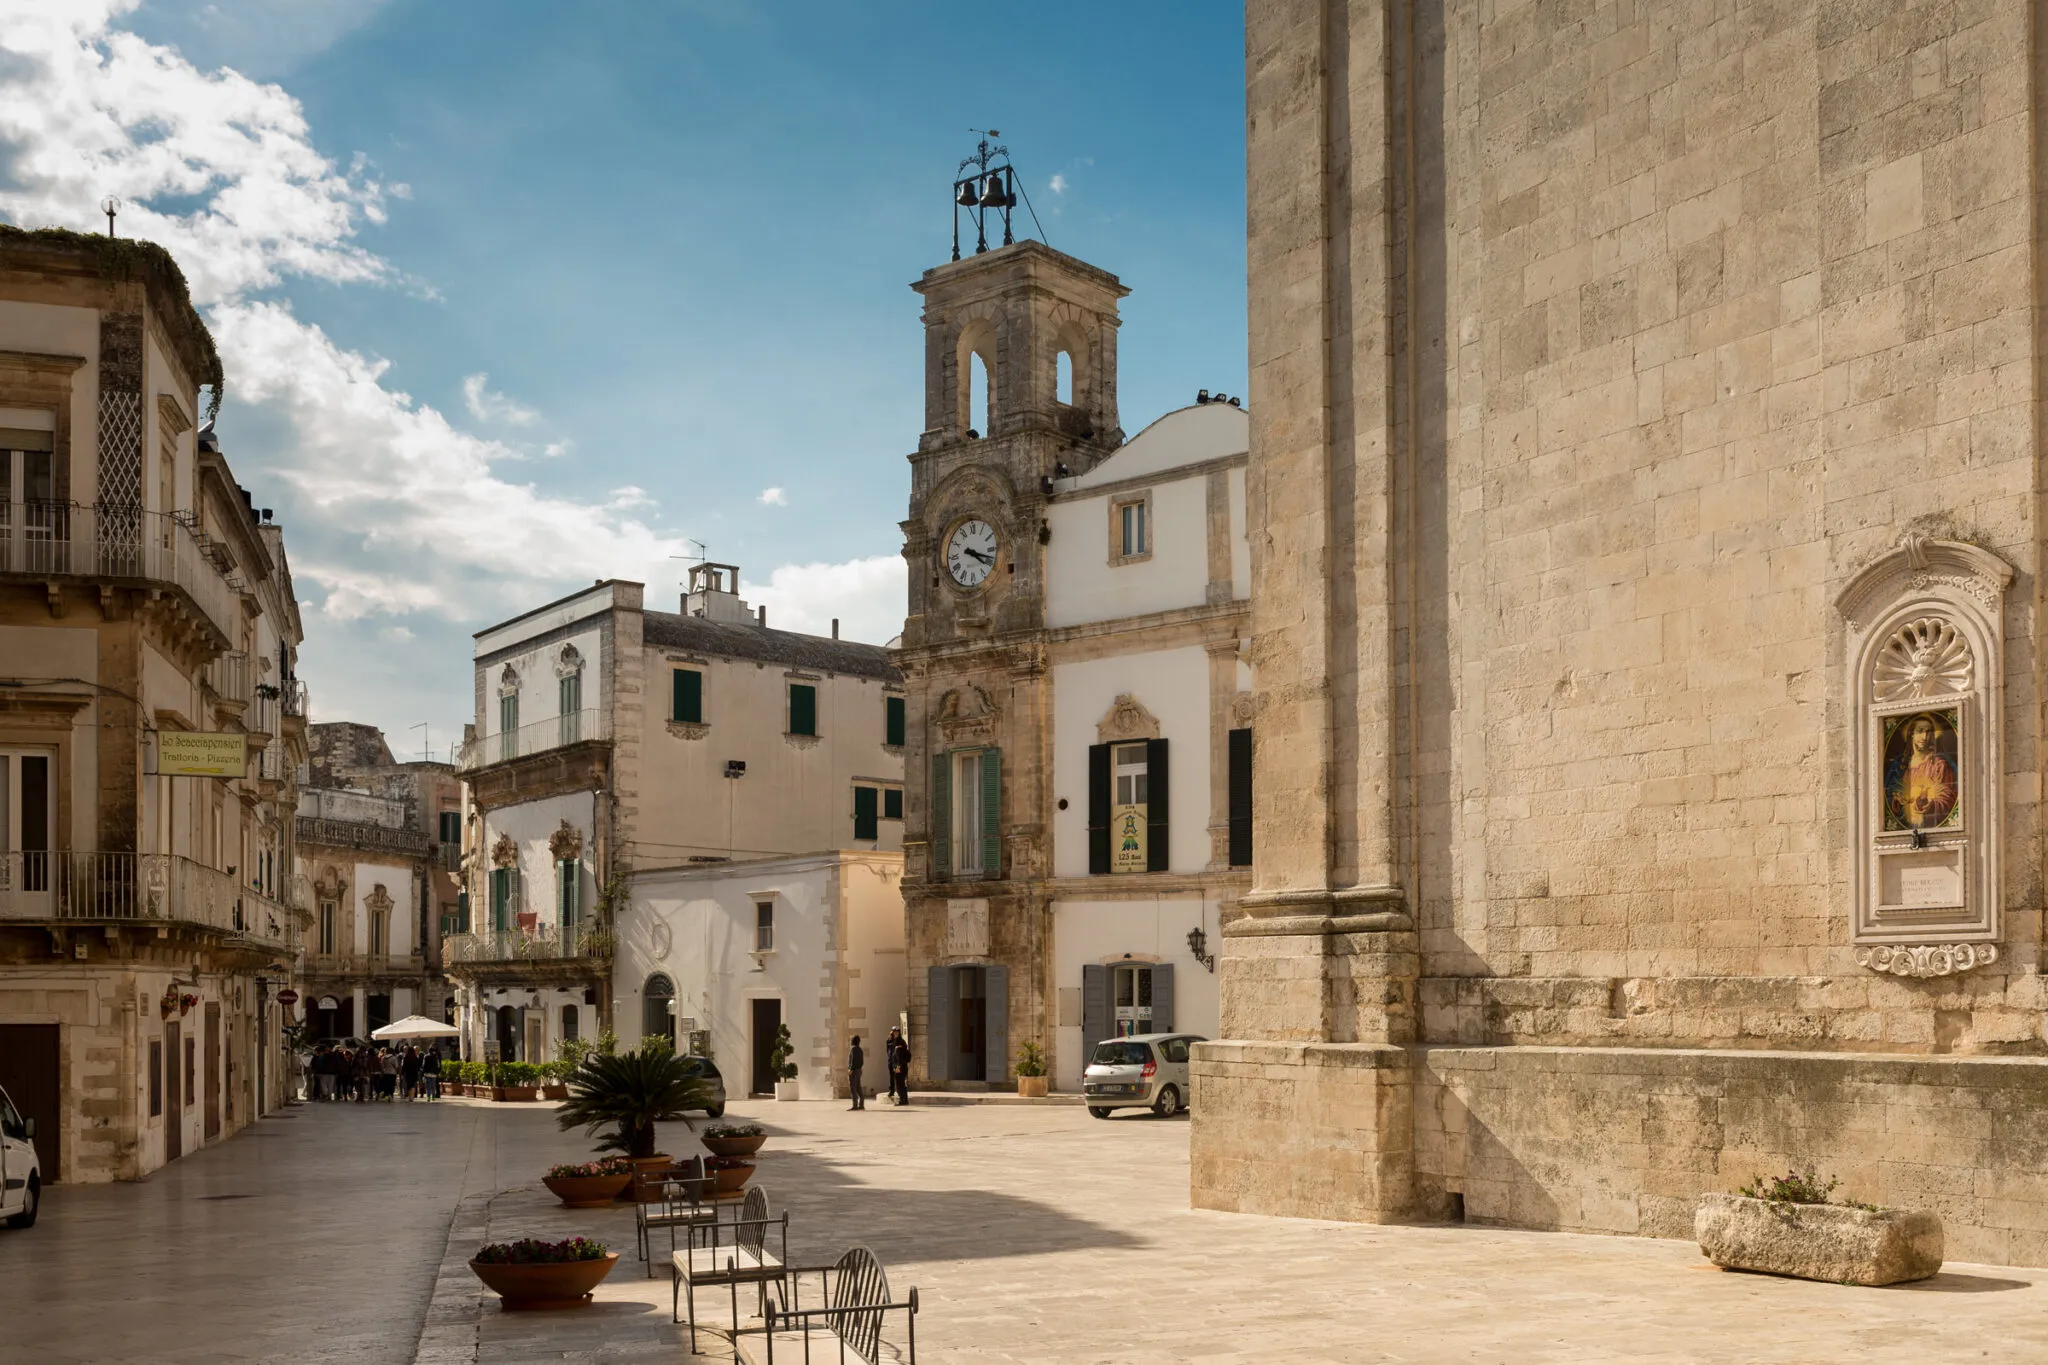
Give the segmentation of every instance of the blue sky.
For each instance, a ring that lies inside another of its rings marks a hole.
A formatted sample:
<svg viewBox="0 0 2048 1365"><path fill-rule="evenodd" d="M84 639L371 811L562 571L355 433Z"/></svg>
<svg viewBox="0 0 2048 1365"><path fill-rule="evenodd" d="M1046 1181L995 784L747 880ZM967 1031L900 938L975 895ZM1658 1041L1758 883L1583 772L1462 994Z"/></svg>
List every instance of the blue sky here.
<svg viewBox="0 0 2048 1365"><path fill-rule="evenodd" d="M947 187L978 126L1003 130L1052 245L1118 273L1131 288L1121 341L1122 414L1129 432L1206 387L1240 393L1244 375L1242 7L1234 2L996 5L655 2L599 5L370 0L74 0L75 14L34 37L0 21L0 45L44 62L44 81L97 116L54 117L0 96L0 218L86 227L108 188L133 202L129 225L178 249L222 339L231 374L220 434L242 480L285 521L308 631L302 659L319 717L381 723L396 743L425 719L439 748L469 714L468 632L603 574L645 579L651 603L671 607L689 538L737 563L776 623L885 639L901 622L900 521L921 413L921 338L912 280L950 251Z"/></svg>

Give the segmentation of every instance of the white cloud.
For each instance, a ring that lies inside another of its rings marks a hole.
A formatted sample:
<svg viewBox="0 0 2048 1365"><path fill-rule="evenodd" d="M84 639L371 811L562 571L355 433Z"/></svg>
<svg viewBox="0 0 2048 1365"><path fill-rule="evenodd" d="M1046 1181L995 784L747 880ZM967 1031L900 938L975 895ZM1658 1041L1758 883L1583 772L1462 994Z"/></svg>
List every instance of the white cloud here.
<svg viewBox="0 0 2048 1365"><path fill-rule="evenodd" d="M781 629L827 635L833 619L840 620L842 637L877 644L885 643L902 632L907 605L907 566L900 555L881 555L844 562L787 565L772 571L767 584L747 583L742 593L755 606L767 605L770 624Z"/></svg>
<svg viewBox="0 0 2048 1365"><path fill-rule="evenodd" d="M540 417L537 411L488 388L486 372L479 372L465 377L462 385L465 404L472 417L479 421L504 423L515 426L532 425Z"/></svg>
<svg viewBox="0 0 2048 1365"><path fill-rule="evenodd" d="M1064 195L1070 185L1064 174L1055 173L1051 178L1048 187L1051 192L1058 195Z"/></svg>
<svg viewBox="0 0 2048 1365"><path fill-rule="evenodd" d="M765 506L784 507L788 505L787 498L784 489L780 487L769 487L761 492L758 497L758 502Z"/></svg>
<svg viewBox="0 0 2048 1365"><path fill-rule="evenodd" d="M411 642L416 638L413 631L403 625L394 625L383 628L377 632L377 639L390 643L402 644Z"/></svg>

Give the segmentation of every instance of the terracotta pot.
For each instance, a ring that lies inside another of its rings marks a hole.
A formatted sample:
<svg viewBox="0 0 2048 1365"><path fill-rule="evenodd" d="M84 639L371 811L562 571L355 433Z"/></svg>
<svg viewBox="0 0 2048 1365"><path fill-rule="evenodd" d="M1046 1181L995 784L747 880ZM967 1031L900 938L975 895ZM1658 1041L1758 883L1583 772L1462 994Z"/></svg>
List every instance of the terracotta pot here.
<svg viewBox="0 0 2048 1365"><path fill-rule="evenodd" d="M649 1175L656 1175L668 1171L674 1164L673 1157L667 1154L659 1154L646 1158L631 1158L631 1163L639 1172ZM641 1202L651 1203L660 1202L659 1187L655 1186L641 1197ZM630 1200L633 1196L630 1180L625 1196Z"/></svg>
<svg viewBox="0 0 2048 1365"><path fill-rule="evenodd" d="M743 1187L754 1172L755 1167L751 1164L734 1167L722 1168L710 1172L715 1181L715 1187L718 1194L734 1194Z"/></svg>
<svg viewBox="0 0 2048 1365"><path fill-rule="evenodd" d="M461 1082L443 1080L440 1087L443 1096L460 1096L466 1094L466 1086Z"/></svg>
<svg viewBox="0 0 2048 1365"><path fill-rule="evenodd" d="M538 1097L537 1087L527 1086L500 1086L495 1089L493 1099L508 1102L531 1102Z"/></svg>
<svg viewBox="0 0 2048 1365"><path fill-rule="evenodd" d="M1049 1078L1042 1076L1018 1076L1017 1081L1017 1094L1022 1097L1044 1097L1048 1095Z"/></svg>
<svg viewBox="0 0 2048 1365"><path fill-rule="evenodd" d="M608 1207L631 1182L631 1173L622 1172L617 1174L585 1177L543 1177L543 1183L567 1207L576 1208Z"/></svg>
<svg viewBox="0 0 2048 1365"><path fill-rule="evenodd" d="M566 1100L569 1096L567 1084L548 1084L542 1088L544 1098L548 1100Z"/></svg>
<svg viewBox="0 0 2048 1365"><path fill-rule="evenodd" d="M764 1134L744 1137L723 1137L719 1138L705 1137L699 1140L712 1155L724 1157L749 1157L758 1152L768 1139Z"/></svg>
<svg viewBox="0 0 2048 1365"><path fill-rule="evenodd" d="M501 1296L504 1311L579 1307L589 1302L592 1290L605 1279L619 1259L618 1253L607 1253L602 1259L554 1264L517 1265L468 1263L471 1270L490 1289Z"/></svg>

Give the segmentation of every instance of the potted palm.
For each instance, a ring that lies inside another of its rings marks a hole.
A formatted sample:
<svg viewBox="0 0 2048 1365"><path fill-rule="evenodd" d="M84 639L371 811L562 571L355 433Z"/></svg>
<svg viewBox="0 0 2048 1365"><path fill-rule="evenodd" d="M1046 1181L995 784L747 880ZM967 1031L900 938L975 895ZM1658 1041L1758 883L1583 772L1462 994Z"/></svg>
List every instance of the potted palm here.
<svg viewBox="0 0 2048 1365"><path fill-rule="evenodd" d="M590 1302L591 1292L609 1273L619 1258L601 1243L580 1237L553 1243L532 1239L483 1246L467 1264L486 1286L501 1296L504 1310L570 1308Z"/></svg>
<svg viewBox="0 0 2048 1365"><path fill-rule="evenodd" d="M778 1101L799 1099L797 1082L798 1068L790 1059L795 1051L789 1026L785 1023L779 1026L770 1057L771 1070L774 1078L774 1094Z"/></svg>
<svg viewBox="0 0 2048 1365"><path fill-rule="evenodd" d="M669 1156L657 1152L657 1123L680 1121L688 1125L687 1110L708 1108L717 1100L708 1081L697 1073L688 1060L676 1056L665 1040L651 1039L627 1053L589 1052L567 1077L568 1098L557 1107L556 1118L561 1130L581 1128L598 1140L598 1151L617 1152L641 1170L659 1171L671 1165Z"/></svg>
<svg viewBox="0 0 2048 1365"><path fill-rule="evenodd" d="M1017 1079L1017 1094L1024 1097L1045 1097L1048 1092L1047 1064L1041 1046L1034 1040L1026 1040L1020 1044L1018 1055L1014 1068Z"/></svg>

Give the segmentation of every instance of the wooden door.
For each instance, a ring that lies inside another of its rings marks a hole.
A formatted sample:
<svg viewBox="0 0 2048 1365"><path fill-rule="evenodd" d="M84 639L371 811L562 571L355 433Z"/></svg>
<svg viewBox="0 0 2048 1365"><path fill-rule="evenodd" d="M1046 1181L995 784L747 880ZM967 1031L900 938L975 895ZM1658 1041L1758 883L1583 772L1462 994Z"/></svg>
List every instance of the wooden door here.
<svg viewBox="0 0 2048 1365"><path fill-rule="evenodd" d="M203 1133L206 1140L210 1141L220 1136L222 1083L221 1070L221 1015L219 1002L208 1002L204 1007L204 1052Z"/></svg>
<svg viewBox="0 0 2048 1365"><path fill-rule="evenodd" d="M752 1000L752 1075L750 1093L756 1095L772 1095L775 1079L771 1058L781 1024L781 1002L776 999L758 999Z"/></svg>
<svg viewBox="0 0 2048 1365"><path fill-rule="evenodd" d="M184 1051L181 1039L181 1023L168 1020L165 1024L166 1079L165 1138L166 1161L177 1160L182 1154L182 1126L185 1094Z"/></svg>
<svg viewBox="0 0 2048 1365"><path fill-rule="evenodd" d="M7 1091L21 1115L36 1122L36 1135L33 1141L43 1179L47 1184L62 1179L59 1024L14 1024L0 1026L0 1087Z"/></svg>

